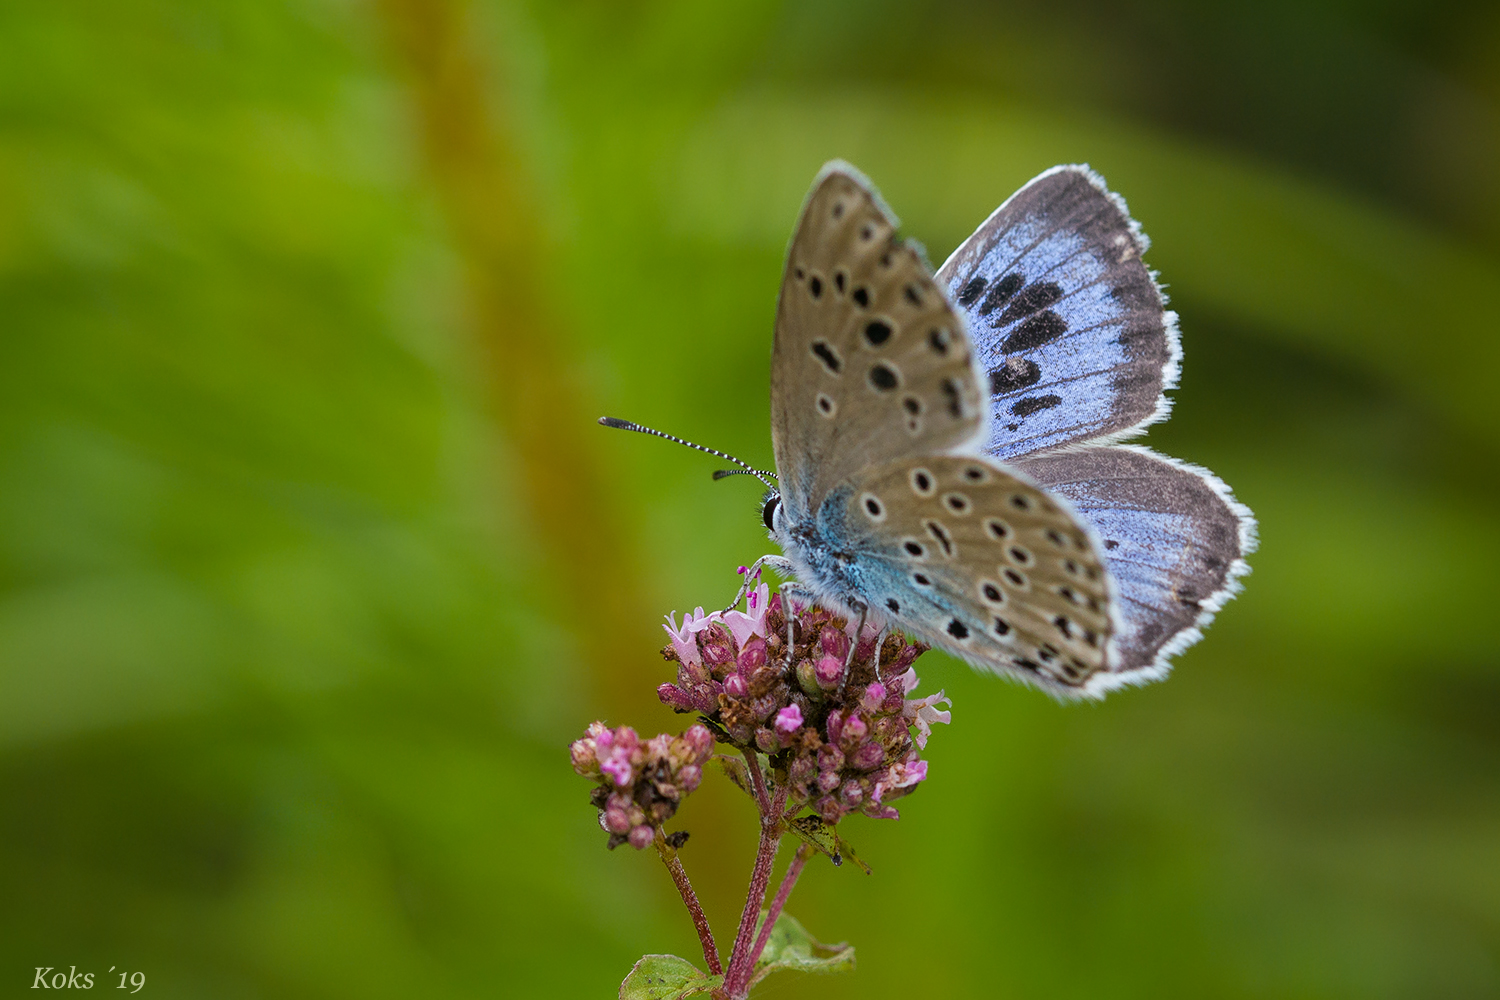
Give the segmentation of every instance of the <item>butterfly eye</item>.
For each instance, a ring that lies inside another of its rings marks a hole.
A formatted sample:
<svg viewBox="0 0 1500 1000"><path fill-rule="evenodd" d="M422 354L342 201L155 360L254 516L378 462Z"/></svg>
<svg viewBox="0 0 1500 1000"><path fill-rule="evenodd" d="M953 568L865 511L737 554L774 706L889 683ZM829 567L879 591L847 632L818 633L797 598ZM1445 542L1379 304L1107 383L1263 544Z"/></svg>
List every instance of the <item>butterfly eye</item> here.
<svg viewBox="0 0 1500 1000"><path fill-rule="evenodd" d="M774 516L780 503L780 496L773 494L766 502L763 509L763 520L768 530L774 530Z"/></svg>

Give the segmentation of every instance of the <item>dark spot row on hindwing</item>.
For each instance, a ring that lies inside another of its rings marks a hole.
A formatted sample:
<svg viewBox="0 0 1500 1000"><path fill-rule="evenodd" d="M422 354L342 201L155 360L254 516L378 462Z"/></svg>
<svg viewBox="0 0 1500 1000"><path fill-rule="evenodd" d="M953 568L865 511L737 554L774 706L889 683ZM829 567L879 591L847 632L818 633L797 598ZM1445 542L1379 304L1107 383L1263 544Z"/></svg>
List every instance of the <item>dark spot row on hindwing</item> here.
<svg viewBox="0 0 1500 1000"><path fill-rule="evenodd" d="M1006 353L1014 353L1032 350L1046 344L1067 332L1067 323L1055 312L1048 310L1026 320L1009 335L1001 344L1001 350Z"/></svg>
<svg viewBox="0 0 1500 1000"><path fill-rule="evenodd" d="M1012 357L1007 359L997 368L989 372L991 394L998 394L1013 392L1035 384L1041 380L1041 370L1035 362L1026 358Z"/></svg>
<svg viewBox="0 0 1500 1000"><path fill-rule="evenodd" d="M1014 416L1024 417L1036 412L1058 406L1062 401L1061 397L1055 394L1049 394L1044 396L1023 397L1010 407L1010 411Z"/></svg>

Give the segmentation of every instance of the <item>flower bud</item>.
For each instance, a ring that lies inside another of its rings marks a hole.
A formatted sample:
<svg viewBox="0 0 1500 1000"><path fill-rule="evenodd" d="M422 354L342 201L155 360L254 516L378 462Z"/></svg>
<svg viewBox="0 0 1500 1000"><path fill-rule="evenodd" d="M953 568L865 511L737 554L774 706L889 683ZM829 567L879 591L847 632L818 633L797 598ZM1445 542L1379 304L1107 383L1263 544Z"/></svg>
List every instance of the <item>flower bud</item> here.
<svg viewBox="0 0 1500 1000"><path fill-rule="evenodd" d="M866 711L872 712L879 711L887 697L887 689L885 685L877 681L867 687L861 699L860 707Z"/></svg>
<svg viewBox="0 0 1500 1000"><path fill-rule="evenodd" d="M629 844L637 850L642 850L653 842L655 834L652 827L642 823L629 831Z"/></svg>
<svg viewBox="0 0 1500 1000"><path fill-rule="evenodd" d="M798 730L803 724L803 718L799 705L793 704L780 710L776 716L774 726L777 731L784 736L790 736Z"/></svg>
<svg viewBox="0 0 1500 1000"><path fill-rule="evenodd" d="M747 673L767 663L767 647L764 639L758 636L753 636L742 646L737 662L741 671Z"/></svg>
<svg viewBox="0 0 1500 1000"><path fill-rule="evenodd" d="M804 754L796 757L789 767L789 779L795 785L804 785L814 779L817 773L817 766L812 756Z"/></svg>
<svg viewBox="0 0 1500 1000"><path fill-rule="evenodd" d="M691 752L696 759L700 761L705 759L711 754L714 742L712 732L705 726L700 723L687 728L682 737L688 744Z"/></svg>
<svg viewBox="0 0 1500 1000"><path fill-rule="evenodd" d="M804 659L797 664L796 671L797 682L802 691L809 696L821 698L822 692L817 676L814 663L808 659Z"/></svg>
<svg viewBox="0 0 1500 1000"><path fill-rule="evenodd" d="M844 714L842 710L836 709L829 713L826 724L826 728L828 739L831 744L836 744L840 742L844 720Z"/></svg>
<svg viewBox="0 0 1500 1000"><path fill-rule="evenodd" d="M838 796L841 803L845 808L854 808L864 799L864 791L859 782L851 779L843 783L839 789Z"/></svg>
<svg viewBox="0 0 1500 1000"><path fill-rule="evenodd" d="M842 658L831 655L823 655L816 663L814 675L817 686L826 692L836 689L843 674L844 663Z"/></svg>
<svg viewBox="0 0 1500 1000"><path fill-rule="evenodd" d="M733 698L744 698L748 693L748 686L743 676L737 673L730 673L724 681L724 693Z"/></svg>
<svg viewBox="0 0 1500 1000"><path fill-rule="evenodd" d="M589 777L597 777L600 773L595 740L588 738L573 741L570 747L570 755L575 772L582 776Z"/></svg>
<svg viewBox="0 0 1500 1000"><path fill-rule="evenodd" d="M827 655L837 658L841 664L847 656L850 645L849 637L843 630L832 626L827 626L821 630L819 639L822 650Z"/></svg>
<svg viewBox="0 0 1500 1000"><path fill-rule="evenodd" d="M606 830L612 833L621 834L629 833L631 826L627 810L612 806L603 813L603 824Z"/></svg>
<svg viewBox="0 0 1500 1000"><path fill-rule="evenodd" d="M701 766L694 764L690 764L683 767L678 774L678 780L684 794L694 792L701 781L702 771Z"/></svg>
<svg viewBox="0 0 1500 1000"><path fill-rule="evenodd" d="M855 749L850 759L850 765L859 770L870 770L879 766L883 762L885 755L883 748L877 743L863 743Z"/></svg>
<svg viewBox="0 0 1500 1000"><path fill-rule="evenodd" d="M618 787L626 787L634 782L634 771L629 762L629 757L616 751L612 753L608 759L601 761L600 766L601 771L610 776Z"/></svg>
<svg viewBox="0 0 1500 1000"><path fill-rule="evenodd" d="M837 737L837 741L847 746L852 744L856 744L865 738L869 727L859 715L854 715L843 722L841 731Z"/></svg>
<svg viewBox="0 0 1500 1000"><path fill-rule="evenodd" d="M735 655L732 637L727 629L721 624L716 623L698 635L698 642L704 661L711 669L722 667L734 661Z"/></svg>
<svg viewBox="0 0 1500 1000"><path fill-rule="evenodd" d="M826 824L835 824L842 816L844 811L839 805L836 799L831 796L825 796L816 801L813 807Z"/></svg>
<svg viewBox="0 0 1500 1000"><path fill-rule="evenodd" d="M766 727L758 727L755 731L755 741L758 748L767 754L774 753L780 749L781 745L776 733Z"/></svg>
<svg viewBox="0 0 1500 1000"><path fill-rule="evenodd" d="M678 686L664 683L657 688L658 699L675 712L684 713L698 710L697 699Z"/></svg>

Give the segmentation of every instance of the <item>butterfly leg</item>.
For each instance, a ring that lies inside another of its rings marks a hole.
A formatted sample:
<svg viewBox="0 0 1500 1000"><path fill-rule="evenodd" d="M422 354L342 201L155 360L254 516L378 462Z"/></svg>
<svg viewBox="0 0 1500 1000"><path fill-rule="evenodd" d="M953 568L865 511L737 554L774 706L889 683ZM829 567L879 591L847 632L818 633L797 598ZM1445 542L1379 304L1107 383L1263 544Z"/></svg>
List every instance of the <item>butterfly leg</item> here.
<svg viewBox="0 0 1500 1000"><path fill-rule="evenodd" d="M849 649L839 683L838 690L839 697L843 696L855 654L866 623L868 610L867 606L861 603L859 622Z"/></svg>
<svg viewBox="0 0 1500 1000"><path fill-rule="evenodd" d="M735 597L722 613L726 613L737 608L754 585L763 565L788 578L794 578L794 571L791 562L784 557L768 554L757 559L744 574L744 580Z"/></svg>
<svg viewBox="0 0 1500 1000"><path fill-rule="evenodd" d="M783 612L786 622L787 635L788 665L790 670L791 661L795 647L794 633L795 615L791 601L794 594L802 601L805 607L809 607L816 602L815 593L795 580L786 580L778 589L781 597Z"/></svg>

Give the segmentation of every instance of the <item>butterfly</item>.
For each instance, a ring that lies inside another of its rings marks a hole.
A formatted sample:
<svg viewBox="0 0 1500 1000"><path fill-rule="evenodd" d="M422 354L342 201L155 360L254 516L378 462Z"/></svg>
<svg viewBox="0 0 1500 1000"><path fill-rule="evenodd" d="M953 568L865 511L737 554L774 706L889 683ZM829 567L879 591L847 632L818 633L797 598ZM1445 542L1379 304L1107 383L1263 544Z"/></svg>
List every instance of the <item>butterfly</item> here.
<svg viewBox="0 0 1500 1000"><path fill-rule="evenodd" d="M919 249L897 236L897 221L865 176L837 160L817 174L790 245L778 301L772 358L771 426L777 482L761 509L770 537L784 553L759 561L795 579L796 592L880 628L899 629L974 665L1066 697L1099 697L1109 690L1160 678L1238 588L1256 539L1253 515L1207 470L1122 442L1167 416L1181 354L1175 317L1141 256L1149 244L1123 203L1087 166L1061 166L1043 173L1002 204L933 275Z"/></svg>

